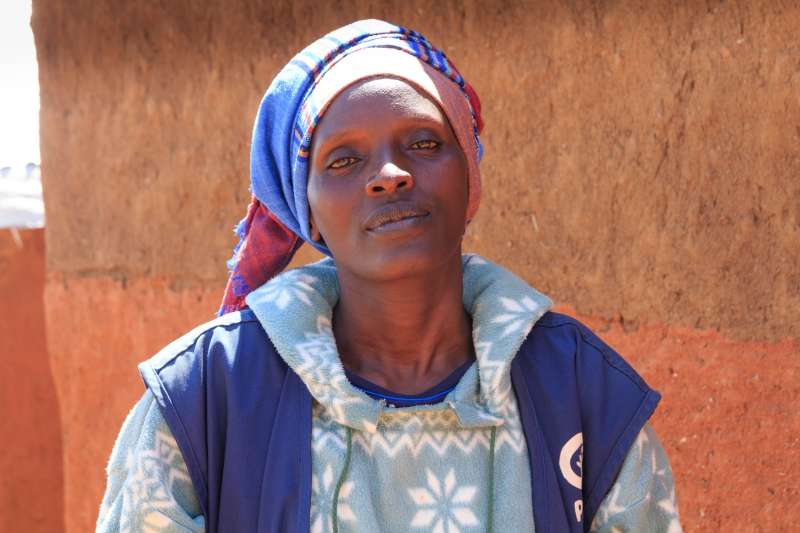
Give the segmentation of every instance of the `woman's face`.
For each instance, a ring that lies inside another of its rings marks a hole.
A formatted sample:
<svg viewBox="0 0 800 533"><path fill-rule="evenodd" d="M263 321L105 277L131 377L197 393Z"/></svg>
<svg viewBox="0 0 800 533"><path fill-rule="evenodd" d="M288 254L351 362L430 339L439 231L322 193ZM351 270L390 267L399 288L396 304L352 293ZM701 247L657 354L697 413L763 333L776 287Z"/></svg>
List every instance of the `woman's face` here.
<svg viewBox="0 0 800 533"><path fill-rule="evenodd" d="M468 198L467 166L464 155L446 118L436 104L405 82L394 79L382 78L363 81L347 88L331 103L315 131L312 143L308 191L312 236L324 240L340 269L344 268L358 277L376 280L395 279L421 273L460 255Z"/></svg>

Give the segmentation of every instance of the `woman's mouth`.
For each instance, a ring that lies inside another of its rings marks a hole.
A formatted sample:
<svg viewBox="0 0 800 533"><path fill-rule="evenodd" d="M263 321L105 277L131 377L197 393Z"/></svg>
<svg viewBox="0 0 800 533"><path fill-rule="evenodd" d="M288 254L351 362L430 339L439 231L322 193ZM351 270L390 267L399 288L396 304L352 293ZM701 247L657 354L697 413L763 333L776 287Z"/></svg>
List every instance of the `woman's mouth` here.
<svg viewBox="0 0 800 533"><path fill-rule="evenodd" d="M422 223L429 217L430 213L416 205L404 202L399 202L386 205L373 212L366 220L365 226L368 231L375 232L385 232L394 231L416 226Z"/></svg>

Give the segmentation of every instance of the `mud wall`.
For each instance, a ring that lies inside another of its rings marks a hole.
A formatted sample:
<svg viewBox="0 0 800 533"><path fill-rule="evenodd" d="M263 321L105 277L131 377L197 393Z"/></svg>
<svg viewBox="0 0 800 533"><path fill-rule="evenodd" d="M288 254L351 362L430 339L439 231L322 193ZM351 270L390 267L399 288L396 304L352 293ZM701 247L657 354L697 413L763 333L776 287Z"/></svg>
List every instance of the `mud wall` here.
<svg viewBox="0 0 800 533"><path fill-rule="evenodd" d="M357 18L385 18L419 30L447 51L483 97L485 122L484 201L465 246L507 266L601 331L666 397L654 421L675 466L684 524L689 531L785 530L800 510L793 480L798 474L798 360L800 356L800 81L800 7L791 1L716 1L364 2L190 2L34 1L33 25L37 43L41 86L42 167L48 223L46 304L49 350L60 402L68 531L90 530L103 488L103 466L123 417L142 389L134 366L171 338L214 314L225 278L224 264L234 243L231 230L246 206L249 133L258 101L275 73L299 48L324 32Z"/></svg>
<svg viewBox="0 0 800 533"><path fill-rule="evenodd" d="M44 299L45 273L44 265L45 247L43 230L14 230L0 228L0 357L0 437L3 443L0 458L0 531L58 532L64 529L62 459L62 434L58 402L46 346Z"/></svg>

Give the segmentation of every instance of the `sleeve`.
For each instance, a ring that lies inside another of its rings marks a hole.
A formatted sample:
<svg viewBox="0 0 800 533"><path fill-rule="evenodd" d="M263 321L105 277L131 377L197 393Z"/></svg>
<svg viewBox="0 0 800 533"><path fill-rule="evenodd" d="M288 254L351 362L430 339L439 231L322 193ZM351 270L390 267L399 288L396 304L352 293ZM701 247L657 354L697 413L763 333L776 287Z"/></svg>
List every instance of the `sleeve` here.
<svg viewBox="0 0 800 533"><path fill-rule="evenodd" d="M205 522L185 462L151 392L147 390L128 415L117 438L107 468L107 485L97 522L96 531L100 533L147 531L158 533L205 533Z"/></svg>
<svg viewBox="0 0 800 533"><path fill-rule="evenodd" d="M651 426L646 424L629 450L614 484L603 500L595 516L590 531L594 533L617 533L642 531L664 533L683 533L679 519L677 502L671 468L666 455Z"/></svg>

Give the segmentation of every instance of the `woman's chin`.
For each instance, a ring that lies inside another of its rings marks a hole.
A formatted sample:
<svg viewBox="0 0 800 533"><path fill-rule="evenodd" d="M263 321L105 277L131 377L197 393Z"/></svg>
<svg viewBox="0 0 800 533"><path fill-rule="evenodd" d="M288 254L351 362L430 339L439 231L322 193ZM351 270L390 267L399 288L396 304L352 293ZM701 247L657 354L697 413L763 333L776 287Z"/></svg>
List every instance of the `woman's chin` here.
<svg viewBox="0 0 800 533"><path fill-rule="evenodd" d="M392 246L380 246L359 252L357 261L337 261L337 268L344 267L358 277L375 281L389 281L421 277L447 267L448 263L452 262L460 265L461 248L460 241L449 246L443 246L439 243L426 243L424 239L413 240L417 242L397 243ZM334 252L334 260L337 258Z"/></svg>

